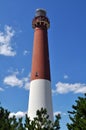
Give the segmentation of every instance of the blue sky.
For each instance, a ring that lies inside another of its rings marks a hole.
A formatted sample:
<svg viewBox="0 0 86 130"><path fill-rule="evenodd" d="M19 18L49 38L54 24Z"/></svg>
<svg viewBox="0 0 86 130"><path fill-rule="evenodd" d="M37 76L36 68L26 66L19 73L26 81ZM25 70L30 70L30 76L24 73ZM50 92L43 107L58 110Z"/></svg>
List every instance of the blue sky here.
<svg viewBox="0 0 86 130"><path fill-rule="evenodd" d="M69 122L67 111L72 109L71 108L78 96L82 96L86 91L86 34L86 0L57 0L53 1L47 0L39 1L41 0L32 1L34 0L14 0L16 1L10 0L1 0L0 3L0 101L2 106L10 110L12 115L13 113L17 116L22 116L26 113L28 108L28 104L29 90L28 90L31 67L32 52L33 42L34 31L32 28L32 20L35 14L35 10L38 8L43 8L47 11L47 15L51 23L50 28L48 31L49 50L50 56L51 73L52 83L52 90L53 108L54 114L60 112L62 117L61 122L61 130L66 129L66 123Z"/></svg>

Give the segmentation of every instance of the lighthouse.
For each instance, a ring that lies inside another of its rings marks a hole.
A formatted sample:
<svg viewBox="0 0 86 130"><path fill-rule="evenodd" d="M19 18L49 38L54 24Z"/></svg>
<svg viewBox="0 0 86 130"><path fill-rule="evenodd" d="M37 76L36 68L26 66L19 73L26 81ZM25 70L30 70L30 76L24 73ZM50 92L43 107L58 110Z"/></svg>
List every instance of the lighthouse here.
<svg viewBox="0 0 86 130"><path fill-rule="evenodd" d="M41 109L42 108L46 109L50 120L53 121L53 117L52 102L51 85L50 67L49 55L48 44L48 33L47 31L50 26L50 22L47 16L46 15L46 11L43 9L37 9L34 17L32 21L32 27L34 30L34 34L33 49L32 62L32 66L30 84L30 92L29 96L28 111L28 118L29 116L32 121L35 116L36 116L36 111Z"/></svg>

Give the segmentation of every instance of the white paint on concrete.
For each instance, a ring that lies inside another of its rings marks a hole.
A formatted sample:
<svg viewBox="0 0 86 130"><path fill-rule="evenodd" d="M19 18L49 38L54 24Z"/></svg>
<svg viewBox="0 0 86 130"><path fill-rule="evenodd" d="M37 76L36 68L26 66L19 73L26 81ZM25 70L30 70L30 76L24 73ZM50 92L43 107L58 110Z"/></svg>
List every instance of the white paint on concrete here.
<svg viewBox="0 0 86 130"><path fill-rule="evenodd" d="M51 82L49 80L41 79L35 79L37 80L32 80L30 84L30 89L29 102L28 113L28 117L30 117L31 121L36 115L36 111L41 109L42 107L47 109L47 114L48 112L49 118L52 122L53 120L53 116L52 103L51 88Z"/></svg>

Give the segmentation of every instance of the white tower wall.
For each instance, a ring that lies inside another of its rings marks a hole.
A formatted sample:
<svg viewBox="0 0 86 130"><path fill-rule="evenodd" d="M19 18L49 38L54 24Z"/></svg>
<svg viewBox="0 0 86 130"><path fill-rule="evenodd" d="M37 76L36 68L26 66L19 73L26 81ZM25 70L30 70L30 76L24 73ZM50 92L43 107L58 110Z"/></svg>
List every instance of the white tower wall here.
<svg viewBox="0 0 86 130"><path fill-rule="evenodd" d="M42 107L47 109L47 114L48 112L49 118L52 122L53 120L53 116L52 105L52 101L51 96L52 98L51 93L51 82L47 80L43 79L37 79L32 81L31 81L30 85L30 89L29 102L28 116L29 116L31 120L36 116L36 111L41 109Z"/></svg>

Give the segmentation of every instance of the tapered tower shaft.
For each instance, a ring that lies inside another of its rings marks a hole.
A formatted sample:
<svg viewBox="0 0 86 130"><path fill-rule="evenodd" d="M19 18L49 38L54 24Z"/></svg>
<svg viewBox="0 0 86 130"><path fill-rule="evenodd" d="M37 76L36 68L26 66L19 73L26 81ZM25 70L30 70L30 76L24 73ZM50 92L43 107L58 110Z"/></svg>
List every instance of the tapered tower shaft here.
<svg viewBox="0 0 86 130"><path fill-rule="evenodd" d="M41 107L46 108L49 115L50 120L52 121L53 119L52 103L51 92L51 86L50 69L49 57L48 44L48 38L47 29L49 28L50 24L49 20L46 16L46 12L44 10L40 9L39 9L35 11L37 12L36 13L35 17L32 22L32 26L34 29L34 42L33 49L32 64L31 79L30 86L30 90L29 103L28 116L32 119L36 116L36 112L37 110L43 108Z"/></svg>

